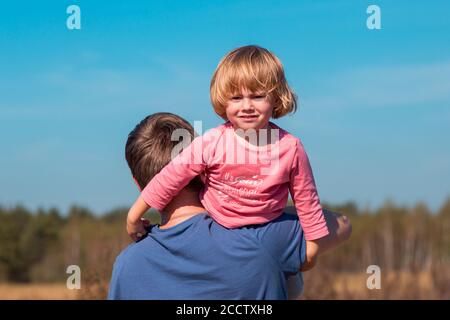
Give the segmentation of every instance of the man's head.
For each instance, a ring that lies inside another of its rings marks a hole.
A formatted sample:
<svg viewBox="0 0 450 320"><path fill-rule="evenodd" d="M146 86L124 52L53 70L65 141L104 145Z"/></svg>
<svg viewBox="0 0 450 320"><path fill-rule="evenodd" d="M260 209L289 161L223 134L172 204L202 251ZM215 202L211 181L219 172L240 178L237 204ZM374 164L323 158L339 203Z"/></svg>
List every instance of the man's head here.
<svg viewBox="0 0 450 320"><path fill-rule="evenodd" d="M154 176L166 166L171 160L172 151L180 141L172 141L172 135L175 130L182 129L190 135L190 141L194 140L194 129L186 120L176 115L169 113L156 113L146 117L131 131L126 142L125 153L126 159L132 174L140 189L142 190ZM202 184L200 178L196 177L185 187L195 191L200 191Z"/></svg>

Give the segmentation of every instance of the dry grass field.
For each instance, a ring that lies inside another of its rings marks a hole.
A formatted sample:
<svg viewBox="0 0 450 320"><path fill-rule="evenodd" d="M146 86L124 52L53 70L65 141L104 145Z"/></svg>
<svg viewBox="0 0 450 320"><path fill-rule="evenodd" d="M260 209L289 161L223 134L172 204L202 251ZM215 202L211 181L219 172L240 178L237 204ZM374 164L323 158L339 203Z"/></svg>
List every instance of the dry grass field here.
<svg viewBox="0 0 450 320"><path fill-rule="evenodd" d="M68 290L65 284L0 284L0 299L5 300L51 300L55 299L60 300L69 300L78 299L79 295L75 290Z"/></svg>
<svg viewBox="0 0 450 320"><path fill-rule="evenodd" d="M391 273L382 277L381 286L380 290L375 289L369 290L366 285L368 275L364 274L342 273L327 274L310 272L305 275L305 290L301 299L437 299L441 298L435 291L432 276L428 273L423 272L416 274L403 272L395 273ZM58 299L64 300L75 299L105 299L107 290L107 284L97 285L82 285L81 290L70 290L66 288L65 283L61 284L0 284L0 299L33 299L37 300Z"/></svg>

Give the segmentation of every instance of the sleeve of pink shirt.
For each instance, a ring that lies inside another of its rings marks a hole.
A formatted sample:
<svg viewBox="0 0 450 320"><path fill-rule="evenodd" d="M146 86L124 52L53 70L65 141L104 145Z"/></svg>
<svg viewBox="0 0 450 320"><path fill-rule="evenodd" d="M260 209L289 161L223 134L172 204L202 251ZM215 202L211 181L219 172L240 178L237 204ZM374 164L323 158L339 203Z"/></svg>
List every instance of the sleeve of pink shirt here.
<svg viewBox="0 0 450 320"><path fill-rule="evenodd" d="M290 192L294 202L301 225L303 229L306 240L313 240L321 238L329 234L329 233L323 213L316 187L312 171L308 157L300 140L296 138L297 144L290 179Z"/></svg>
<svg viewBox="0 0 450 320"><path fill-rule="evenodd" d="M151 207L160 210L164 209L177 194L195 177L205 170L207 161L207 156L209 149L209 144L211 143L210 134L205 136L200 136L194 139L191 144L187 147L179 154L156 175L153 178L142 191L141 195L146 203Z"/></svg>

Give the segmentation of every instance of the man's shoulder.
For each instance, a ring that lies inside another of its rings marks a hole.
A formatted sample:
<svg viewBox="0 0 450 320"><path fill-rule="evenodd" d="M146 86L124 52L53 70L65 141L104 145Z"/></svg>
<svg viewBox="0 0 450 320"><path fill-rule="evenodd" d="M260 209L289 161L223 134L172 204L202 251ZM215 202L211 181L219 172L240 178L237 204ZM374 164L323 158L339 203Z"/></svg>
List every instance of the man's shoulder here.
<svg viewBox="0 0 450 320"><path fill-rule="evenodd" d="M130 260L130 259L133 255L136 250L136 243L131 243L120 252L117 256L114 263L114 269L116 269L119 271L123 269Z"/></svg>
<svg viewBox="0 0 450 320"><path fill-rule="evenodd" d="M293 273L297 272L300 268L303 252L305 252L305 242L302 229L299 221L297 215L287 213L283 213L280 217L272 221L260 229L258 236L262 247L270 253L274 260L278 261L283 271Z"/></svg>
<svg viewBox="0 0 450 320"><path fill-rule="evenodd" d="M292 214L286 213L282 213L279 217L265 224L260 225L255 227L255 232L256 230L260 239L271 238L278 238L278 237L282 239L286 238L288 232L299 232L300 224L297 216Z"/></svg>

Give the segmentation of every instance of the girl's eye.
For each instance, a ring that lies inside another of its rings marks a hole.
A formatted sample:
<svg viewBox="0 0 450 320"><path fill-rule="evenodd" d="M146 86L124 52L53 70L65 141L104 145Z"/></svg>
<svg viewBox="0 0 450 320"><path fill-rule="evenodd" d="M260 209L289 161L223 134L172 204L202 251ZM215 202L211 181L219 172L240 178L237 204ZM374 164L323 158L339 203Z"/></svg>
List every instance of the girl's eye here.
<svg viewBox="0 0 450 320"><path fill-rule="evenodd" d="M234 96L230 99L233 101L237 101L241 100L241 97L239 96Z"/></svg>
<svg viewBox="0 0 450 320"><path fill-rule="evenodd" d="M265 95L256 95L255 94L254 99L256 99L260 100L265 98L267 96Z"/></svg>

